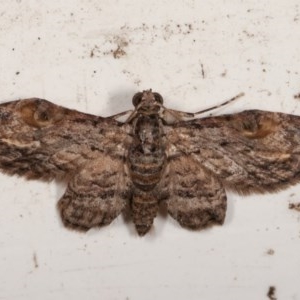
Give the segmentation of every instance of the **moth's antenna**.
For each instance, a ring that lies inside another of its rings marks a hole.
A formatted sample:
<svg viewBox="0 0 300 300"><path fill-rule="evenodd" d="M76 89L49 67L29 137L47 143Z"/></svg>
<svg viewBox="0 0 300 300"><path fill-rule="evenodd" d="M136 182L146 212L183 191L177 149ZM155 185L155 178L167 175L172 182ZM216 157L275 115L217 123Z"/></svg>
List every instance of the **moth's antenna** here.
<svg viewBox="0 0 300 300"><path fill-rule="evenodd" d="M232 102L245 95L244 93L241 93L232 98L218 105L202 110L198 112L194 113L194 115L199 114L200 114L213 110L217 109L223 106L227 105Z"/></svg>

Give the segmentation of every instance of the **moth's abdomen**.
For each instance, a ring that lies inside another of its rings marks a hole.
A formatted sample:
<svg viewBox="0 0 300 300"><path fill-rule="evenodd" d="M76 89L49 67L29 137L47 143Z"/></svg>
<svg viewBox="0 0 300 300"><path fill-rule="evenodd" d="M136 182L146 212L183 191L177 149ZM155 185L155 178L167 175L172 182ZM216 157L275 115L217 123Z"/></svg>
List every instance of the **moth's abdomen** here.
<svg viewBox="0 0 300 300"><path fill-rule="evenodd" d="M129 149L127 164L129 173L131 180L134 185L133 195L131 201L131 209L133 221L140 236L147 233L151 227L158 210L158 198L154 196L156 188L162 177L165 170L166 160L165 147L164 143L162 126L158 115L156 114L150 115L142 114L137 116L133 123L133 131L132 133L134 137L133 142Z"/></svg>
<svg viewBox="0 0 300 300"><path fill-rule="evenodd" d="M165 164L165 159L164 155L144 155L146 156L135 157L131 157L129 167L132 182L140 189L145 191L149 191L153 189L158 183L160 181Z"/></svg>
<svg viewBox="0 0 300 300"><path fill-rule="evenodd" d="M142 236L146 234L150 229L153 223L153 221L157 214L158 208L158 200L149 193L139 191L138 193L134 194L132 200L131 205L131 209L133 222L139 235Z"/></svg>
<svg viewBox="0 0 300 300"><path fill-rule="evenodd" d="M153 155L147 155L143 156L137 156L131 157L129 168L131 179L135 186L133 196L131 200L131 206L132 218L137 230L138 234L142 236L148 232L152 225L158 210L158 201L157 197L153 196L153 191L158 183L160 182L164 169L165 161L164 156L160 155L157 156Z"/></svg>

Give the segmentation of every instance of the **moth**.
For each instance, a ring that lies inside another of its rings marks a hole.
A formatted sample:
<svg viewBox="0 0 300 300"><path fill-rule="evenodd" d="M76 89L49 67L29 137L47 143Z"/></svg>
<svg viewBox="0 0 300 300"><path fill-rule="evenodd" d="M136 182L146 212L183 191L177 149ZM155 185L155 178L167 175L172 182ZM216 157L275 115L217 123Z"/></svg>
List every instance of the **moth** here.
<svg viewBox="0 0 300 300"><path fill-rule="evenodd" d="M62 107L42 99L34 98L0 104L0 168L5 174L24 176L28 179L63 180L68 183L65 193L58 202L58 208L64 225L73 229L86 230L111 223L126 207L130 207L132 220L139 235L145 235L150 229L161 204L166 205L168 212L181 226L193 229L201 229L214 224L223 224L226 212L226 189L242 194L276 192L300 181L300 116L257 110L249 110L234 114L200 118L196 118L201 112L195 114L177 111L164 107L162 95L150 90L134 94L132 101L134 109L106 118L80 112ZM124 122L120 120L122 116L128 116Z"/></svg>

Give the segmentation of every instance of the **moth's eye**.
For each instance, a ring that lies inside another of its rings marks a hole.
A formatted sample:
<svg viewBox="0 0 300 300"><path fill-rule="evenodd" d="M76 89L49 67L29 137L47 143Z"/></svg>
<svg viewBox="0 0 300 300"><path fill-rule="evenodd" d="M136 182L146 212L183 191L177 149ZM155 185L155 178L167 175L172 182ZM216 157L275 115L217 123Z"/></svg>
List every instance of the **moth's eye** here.
<svg viewBox="0 0 300 300"><path fill-rule="evenodd" d="M158 93L153 93L154 96L156 101L161 104L163 104L163 97Z"/></svg>
<svg viewBox="0 0 300 300"><path fill-rule="evenodd" d="M133 96L132 101L132 102L134 106L134 107L138 106L142 99L142 95L144 95L140 92L138 93L137 93Z"/></svg>

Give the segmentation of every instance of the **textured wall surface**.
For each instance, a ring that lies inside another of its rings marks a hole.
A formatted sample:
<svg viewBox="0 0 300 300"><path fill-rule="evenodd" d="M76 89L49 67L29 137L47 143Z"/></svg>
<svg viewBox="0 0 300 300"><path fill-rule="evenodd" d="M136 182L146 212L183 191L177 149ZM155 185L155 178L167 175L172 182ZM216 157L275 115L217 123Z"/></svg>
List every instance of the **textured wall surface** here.
<svg viewBox="0 0 300 300"><path fill-rule="evenodd" d="M216 113L231 113L251 108L300 114L299 97L293 97L300 93L300 21L299 0L269 1L215 0L211 1L79 0L52 1L22 0L6 1L0 0L0 102L22 98L35 97L45 98L58 104L86 112L106 116L131 108L131 97L136 91L151 88L164 95L166 107L193 112L219 103L243 91L246 95L234 103L220 109ZM272 299L268 292L270 285L275 287L275 298L289 300L300 300L300 212L288 209L290 202L300 202L300 185L278 194L242 197L232 194L228 195L229 207L224 225L199 232L191 232L181 228L172 218L161 215L156 219L154 228L143 238L138 237L131 222L121 216L108 227L92 230L84 234L70 231L64 228L56 211L56 202L64 192L65 186L54 183L35 182L0 174L1 207L0 214L0 299L121 299L125 300L154 299L204 299L208 300L231 299Z"/></svg>

